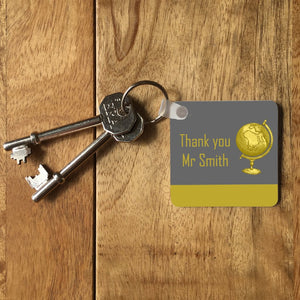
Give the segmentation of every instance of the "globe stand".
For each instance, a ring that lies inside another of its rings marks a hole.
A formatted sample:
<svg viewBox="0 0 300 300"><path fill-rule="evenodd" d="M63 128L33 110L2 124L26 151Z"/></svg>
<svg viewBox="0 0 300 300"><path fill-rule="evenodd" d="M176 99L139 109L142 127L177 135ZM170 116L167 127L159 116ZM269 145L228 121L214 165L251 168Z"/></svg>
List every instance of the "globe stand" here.
<svg viewBox="0 0 300 300"><path fill-rule="evenodd" d="M246 168L242 170L244 173L252 175L256 175L261 173L261 170L254 168L253 167L254 163L254 159L250 159L250 168Z"/></svg>

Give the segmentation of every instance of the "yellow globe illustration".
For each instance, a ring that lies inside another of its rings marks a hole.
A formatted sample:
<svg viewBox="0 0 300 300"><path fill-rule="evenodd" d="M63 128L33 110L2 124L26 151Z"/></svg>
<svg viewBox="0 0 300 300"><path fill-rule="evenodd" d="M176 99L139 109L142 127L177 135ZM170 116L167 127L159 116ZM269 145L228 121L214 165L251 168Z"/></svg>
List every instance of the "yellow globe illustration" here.
<svg viewBox="0 0 300 300"><path fill-rule="evenodd" d="M250 168L244 169L243 172L249 174L256 175L262 172L258 169L253 168L254 160L261 158L269 152L272 147L273 143L273 136L271 130L264 120L263 124L253 123L246 124L240 128L236 136L236 144L238 148L242 153L241 158L245 158L250 160Z"/></svg>
<svg viewBox="0 0 300 300"><path fill-rule="evenodd" d="M269 145L270 137L268 132L265 127L260 124L256 123L251 123L245 125L241 127L237 134L236 138L236 142L237 146L242 153L249 156L256 156L260 155L266 151Z"/></svg>

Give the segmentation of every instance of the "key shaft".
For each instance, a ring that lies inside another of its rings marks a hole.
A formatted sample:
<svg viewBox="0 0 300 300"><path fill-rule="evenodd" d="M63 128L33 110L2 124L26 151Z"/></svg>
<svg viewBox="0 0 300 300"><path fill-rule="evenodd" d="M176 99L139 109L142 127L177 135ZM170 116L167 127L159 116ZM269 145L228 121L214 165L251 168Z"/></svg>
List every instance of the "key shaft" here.
<svg viewBox="0 0 300 300"><path fill-rule="evenodd" d="M63 183L66 178L78 167L93 154L113 135L117 135L130 132L136 123L137 117L136 113L131 103L127 106L128 112L124 115L119 113L121 106L121 101L122 93L116 93L111 95L106 96L101 103L99 108L104 132L98 137L60 171L54 174L50 180L44 181L42 177L42 182L39 186L36 193L32 195L32 199L36 202L44 197L58 186ZM35 177L31 179L27 178L31 186L35 187L34 183L32 186L32 181L40 177Z"/></svg>
<svg viewBox="0 0 300 300"><path fill-rule="evenodd" d="M32 198L36 203L40 200L53 190L58 186L63 183L66 178L78 167L92 155L97 151L99 147L103 145L111 136L111 134L105 131L86 148L79 154L59 172L54 173L52 178L34 194L33 193Z"/></svg>
<svg viewBox="0 0 300 300"><path fill-rule="evenodd" d="M16 147L25 145L34 144L38 144L44 141L54 138L69 134L89 128L94 127L100 125L102 121L100 116L96 116L94 117L69 124L49 130L39 133L31 133L30 136L25 137L7 142L3 146L5 150L10 150Z"/></svg>

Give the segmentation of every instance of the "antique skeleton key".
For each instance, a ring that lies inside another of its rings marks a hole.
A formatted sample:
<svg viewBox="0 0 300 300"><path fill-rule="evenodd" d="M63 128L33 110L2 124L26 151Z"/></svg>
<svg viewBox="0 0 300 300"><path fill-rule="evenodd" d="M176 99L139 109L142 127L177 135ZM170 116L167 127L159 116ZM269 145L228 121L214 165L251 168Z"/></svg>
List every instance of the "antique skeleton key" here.
<svg viewBox="0 0 300 300"><path fill-rule="evenodd" d="M38 201L48 194L51 191L64 182L67 177L79 166L98 150L98 148L104 144L111 136L123 134L130 131L136 123L136 114L131 103L127 107L127 111L124 115L120 113L121 98L119 93L104 97L104 99L100 105L100 114L102 121L104 132L98 137L69 163L62 169L52 175L52 178L48 179L49 175L43 166L39 167L40 174L33 178L31 177L26 177L27 182L31 185L31 187L37 189L36 193L32 195L32 200Z"/></svg>
<svg viewBox="0 0 300 300"><path fill-rule="evenodd" d="M119 142L130 142L134 141L141 136L144 130L144 124L152 124L158 122L166 116L159 114L155 119L145 122L141 115L136 113L128 93L134 88L140 85L152 85L158 87L163 93L167 101L168 95L164 88L156 82L150 81L140 81L129 87L124 94L120 93L116 93L105 97L99 107L100 112L99 116L88 119L67 125L39 133L33 133L27 137L11 141L4 144L4 150L12 150L11 158L16 159L19 165L22 159L26 163L26 157L31 153L30 144L37 144L50 139L102 124L104 131L85 149L63 168L58 172L51 175L41 163L38 168L39 174L33 177L30 176L25 178L29 185L37 191L32 195L32 199L36 202L40 200L59 185L63 183L70 174L93 154L107 141L112 137Z"/></svg>
<svg viewBox="0 0 300 300"><path fill-rule="evenodd" d="M3 146L5 150L12 150L11 158L16 160L19 165L21 161L26 162L27 156L31 154L30 144L39 144L44 141L59 137L89 128L101 125L102 124L106 131L114 134L120 134L129 130L124 124L120 122L119 115L121 118L120 111L121 100L123 93L115 93L104 98L100 106L102 109L100 115L73 123L52 129L40 133L34 132L26 137L6 142ZM133 110L129 110L126 119L128 124L134 123L136 119L136 115ZM113 126L114 131L112 132L111 127ZM130 101L127 96L126 101ZM117 111L117 106L119 111Z"/></svg>

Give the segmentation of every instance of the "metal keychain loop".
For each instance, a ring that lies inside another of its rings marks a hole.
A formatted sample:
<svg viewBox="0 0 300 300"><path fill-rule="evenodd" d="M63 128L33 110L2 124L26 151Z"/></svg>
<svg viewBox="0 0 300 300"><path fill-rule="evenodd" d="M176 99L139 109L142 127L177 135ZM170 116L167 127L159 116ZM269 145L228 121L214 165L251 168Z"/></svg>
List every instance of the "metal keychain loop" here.
<svg viewBox="0 0 300 300"><path fill-rule="evenodd" d="M165 96L166 100L169 100L167 92L163 86L158 83L154 81L145 80L143 81L139 81L130 86L124 93L121 100L121 108L123 112L125 112L126 106L125 99L129 92L135 88L142 85L151 85L156 87L161 90L164 95L164 98ZM164 118L163 116L158 115L156 118L148 121L145 121L145 124L154 124L158 122Z"/></svg>

